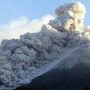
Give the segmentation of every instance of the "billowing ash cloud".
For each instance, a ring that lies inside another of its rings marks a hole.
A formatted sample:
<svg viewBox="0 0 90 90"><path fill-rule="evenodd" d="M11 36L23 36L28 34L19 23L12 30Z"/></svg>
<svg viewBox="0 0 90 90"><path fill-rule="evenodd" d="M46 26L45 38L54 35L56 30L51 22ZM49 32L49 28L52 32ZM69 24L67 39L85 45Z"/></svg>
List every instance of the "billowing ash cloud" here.
<svg viewBox="0 0 90 90"><path fill-rule="evenodd" d="M68 50L70 51L72 49L81 45L89 44L90 42L90 32L87 27L85 32L84 30L83 21L84 21L85 11L85 7L79 2L73 2L73 3L62 6L57 9L56 10L56 15L57 13L56 19L53 20L48 23L51 25L43 25L40 32L34 33L27 33L23 35L20 36L20 39L3 40L1 44L0 51L0 86L1 88L10 87L10 86L15 87L23 83L27 83L30 82L30 81L34 76L36 72L33 72L36 70L53 61L57 61L58 57L60 59L63 54L64 56L64 52ZM30 78L31 76L31 79Z"/></svg>
<svg viewBox="0 0 90 90"><path fill-rule="evenodd" d="M62 29L67 30L75 30L82 31L82 30L84 26L84 19L86 12L84 5L83 5L79 2L72 2L72 3L65 5L63 5L58 8L57 8L55 12L57 16L56 19L50 21L49 23L52 27L57 29L58 30L64 30Z"/></svg>

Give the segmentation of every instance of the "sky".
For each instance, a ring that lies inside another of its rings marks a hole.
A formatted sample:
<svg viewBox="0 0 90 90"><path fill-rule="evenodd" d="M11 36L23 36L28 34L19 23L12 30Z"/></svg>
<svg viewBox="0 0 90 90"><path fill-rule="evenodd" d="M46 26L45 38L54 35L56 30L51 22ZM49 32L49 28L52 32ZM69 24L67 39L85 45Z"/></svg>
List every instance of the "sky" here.
<svg viewBox="0 0 90 90"><path fill-rule="evenodd" d="M0 38L2 39L19 37L20 34L25 34L23 33L28 32L32 31L31 32L35 31L35 29L39 29L42 25L43 24L48 22L48 20L52 19L54 14L55 14L54 11L57 7L66 3L68 3L72 1L72 0L0 0ZM89 17L90 15L89 11L90 5L90 1L88 0L73 0L75 1L80 1L84 4L85 4L87 12L85 20L85 25L89 25L90 23Z"/></svg>

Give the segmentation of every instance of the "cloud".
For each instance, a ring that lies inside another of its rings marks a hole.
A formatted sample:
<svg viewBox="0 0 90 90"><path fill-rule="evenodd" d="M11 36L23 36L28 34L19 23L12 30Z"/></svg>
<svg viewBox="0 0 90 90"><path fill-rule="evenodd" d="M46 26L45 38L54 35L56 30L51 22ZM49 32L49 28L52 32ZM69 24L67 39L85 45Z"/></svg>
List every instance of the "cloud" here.
<svg viewBox="0 0 90 90"><path fill-rule="evenodd" d="M19 38L19 36L27 32L30 32L31 33L40 31L40 27L41 28L43 24L47 24L50 19L53 19L53 16L51 15L48 15L44 16L38 19L31 20L27 17L24 16L19 18L15 20L10 21L8 24L6 24L0 25L0 42L3 38L4 39Z"/></svg>

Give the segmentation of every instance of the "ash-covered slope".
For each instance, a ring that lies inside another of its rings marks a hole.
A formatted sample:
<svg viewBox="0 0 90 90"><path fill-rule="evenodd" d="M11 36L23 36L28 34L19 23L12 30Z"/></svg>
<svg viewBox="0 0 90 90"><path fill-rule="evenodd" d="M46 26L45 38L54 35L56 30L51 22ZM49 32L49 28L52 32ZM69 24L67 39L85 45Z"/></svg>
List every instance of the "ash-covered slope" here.
<svg viewBox="0 0 90 90"><path fill-rule="evenodd" d="M2 41L0 49L0 88L5 88L17 87L17 86L22 84L29 83L32 79L33 78L40 74L41 72L44 73L44 71L47 67L44 66L54 61L56 62L56 61L62 57L60 56L66 56L63 54L67 51L69 52L70 50L79 46L85 45L90 43L90 31L86 28L84 28L84 24L85 8L80 2L72 2L72 3L62 6L55 10L57 15L55 20L50 21L48 25L43 25L40 32L36 33L27 33L23 35L20 36L20 39L4 40ZM45 68L43 69L41 69L43 67Z"/></svg>
<svg viewBox="0 0 90 90"><path fill-rule="evenodd" d="M31 86L29 87L32 88L31 90L90 90L90 46L85 46L87 47L80 47L74 50L72 53L61 60L50 70L44 74L32 80L32 82L27 86ZM18 88L15 90L19 90L19 88ZM31 89L28 89L26 90L30 90ZM24 90L24 89L25 88L21 89Z"/></svg>

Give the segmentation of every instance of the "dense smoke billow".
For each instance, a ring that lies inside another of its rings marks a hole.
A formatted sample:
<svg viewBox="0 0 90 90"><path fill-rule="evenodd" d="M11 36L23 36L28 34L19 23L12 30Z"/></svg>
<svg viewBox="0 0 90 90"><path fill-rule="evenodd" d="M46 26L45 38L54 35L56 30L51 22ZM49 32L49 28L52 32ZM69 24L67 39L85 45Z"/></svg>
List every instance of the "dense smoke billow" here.
<svg viewBox="0 0 90 90"><path fill-rule="evenodd" d="M24 83L26 78L28 79L28 76L30 76L32 72L38 68L38 69L46 64L51 63L49 62L56 61L66 50L70 50L81 45L89 44L90 42L90 31L86 28L84 28L84 17L86 12L85 9L84 5L83 5L79 2L72 2L72 3L61 6L55 10L57 15L55 19L50 21L48 25L43 25L40 32L36 33L27 33L23 35L20 36L20 39L3 40L1 44L0 51L0 82L1 88L4 87L9 87L13 86L16 87L16 86Z"/></svg>

